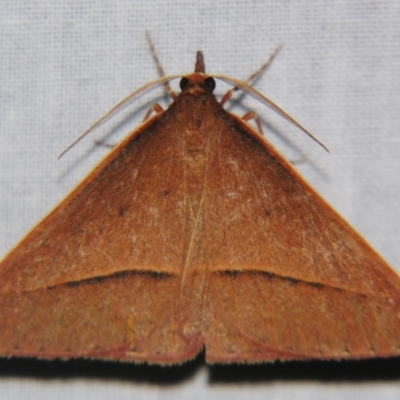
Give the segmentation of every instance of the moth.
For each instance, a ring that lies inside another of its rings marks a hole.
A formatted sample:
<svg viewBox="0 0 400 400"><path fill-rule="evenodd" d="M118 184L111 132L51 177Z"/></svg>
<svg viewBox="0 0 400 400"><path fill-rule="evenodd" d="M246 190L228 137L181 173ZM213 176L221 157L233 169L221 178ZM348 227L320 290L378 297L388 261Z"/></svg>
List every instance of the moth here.
<svg viewBox="0 0 400 400"><path fill-rule="evenodd" d="M298 359L354 359L400 355L400 278L353 228L338 215L305 181L294 168L247 120L226 111L214 96L215 78L221 79L259 99L303 130L301 126L273 103L248 85L233 78L206 74L202 52L197 52L195 71L181 78L181 92L166 111L154 106L156 112L132 132L99 163L82 182L8 253L0 264L0 355L51 359L90 358L152 363L165 365L186 362L204 349L208 363L249 363ZM93 130L139 96L179 76L164 76L144 86L120 103L87 132Z"/></svg>

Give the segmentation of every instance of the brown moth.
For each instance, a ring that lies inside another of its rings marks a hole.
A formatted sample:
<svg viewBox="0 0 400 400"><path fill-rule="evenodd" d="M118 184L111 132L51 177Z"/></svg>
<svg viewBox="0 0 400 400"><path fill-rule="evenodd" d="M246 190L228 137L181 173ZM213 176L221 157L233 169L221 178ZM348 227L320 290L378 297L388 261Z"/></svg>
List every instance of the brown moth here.
<svg viewBox="0 0 400 400"><path fill-rule="evenodd" d="M153 116L131 133L52 211L9 252L0 264L0 355L67 359L79 357L165 364L181 363L194 357L204 348L207 363L252 362L298 359L352 359L400 355L400 279L381 257L312 189L281 154L243 119L226 111L213 95L214 78L206 75L202 55L199 51L195 71L181 79L182 91L168 109ZM88 131L94 129L134 99L178 76L169 76L145 85L118 105ZM256 97L302 129L294 120L252 88L232 78L217 76Z"/></svg>

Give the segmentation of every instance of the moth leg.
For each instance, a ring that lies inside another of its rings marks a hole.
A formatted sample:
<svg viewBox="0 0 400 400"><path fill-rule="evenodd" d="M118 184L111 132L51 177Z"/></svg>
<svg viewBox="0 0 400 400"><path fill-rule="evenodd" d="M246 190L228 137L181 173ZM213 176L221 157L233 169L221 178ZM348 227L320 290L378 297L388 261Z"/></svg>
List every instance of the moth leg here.
<svg viewBox="0 0 400 400"><path fill-rule="evenodd" d="M250 120L254 120L257 126L259 132L263 137L263 132L261 122L257 115L252 111L247 113L242 117L243 120L247 122Z"/></svg>
<svg viewBox="0 0 400 400"><path fill-rule="evenodd" d="M157 103L155 103L148 111L145 115L143 119L143 121L145 121L150 117L153 112L157 113L161 113L165 110Z"/></svg>
<svg viewBox="0 0 400 400"><path fill-rule="evenodd" d="M157 68L160 77L164 77L166 75L159 59L153 43L149 32L146 31L146 38L148 42L150 49L152 53L152 56ZM169 96L175 101L177 98L177 96L172 89L168 81L164 83L164 86L166 91Z"/></svg>
<svg viewBox="0 0 400 400"><path fill-rule="evenodd" d="M234 88L229 90L228 90L223 97L220 102L220 103L223 107L224 105L232 96L236 88Z"/></svg>
<svg viewBox="0 0 400 400"><path fill-rule="evenodd" d="M143 119L143 122L147 120L150 117L153 112L158 113L160 113L164 111L164 109L157 103L156 103L148 110ZM96 140L95 139L94 144L97 145L109 148L113 148L117 145L115 144L108 143L102 140Z"/></svg>
<svg viewBox="0 0 400 400"><path fill-rule="evenodd" d="M245 80L244 82L250 85L253 82L269 67L274 59L282 48L284 44L279 44L270 56L268 60L258 69ZM239 90L239 88L235 87L231 89L225 94L220 102L221 105L224 105L231 97L233 93Z"/></svg>

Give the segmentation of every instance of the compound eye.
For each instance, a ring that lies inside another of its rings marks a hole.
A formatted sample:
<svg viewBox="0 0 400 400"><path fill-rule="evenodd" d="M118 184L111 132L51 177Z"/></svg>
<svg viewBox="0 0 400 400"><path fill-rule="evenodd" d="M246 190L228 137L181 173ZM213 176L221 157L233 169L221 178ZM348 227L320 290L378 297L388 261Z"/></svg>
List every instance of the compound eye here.
<svg viewBox="0 0 400 400"><path fill-rule="evenodd" d="M189 81L188 78L184 77L183 77L180 82L180 87L182 91L184 90L187 85Z"/></svg>
<svg viewBox="0 0 400 400"><path fill-rule="evenodd" d="M209 77L205 79L205 82L208 88L213 92L216 86L216 83L214 79L215 78Z"/></svg>

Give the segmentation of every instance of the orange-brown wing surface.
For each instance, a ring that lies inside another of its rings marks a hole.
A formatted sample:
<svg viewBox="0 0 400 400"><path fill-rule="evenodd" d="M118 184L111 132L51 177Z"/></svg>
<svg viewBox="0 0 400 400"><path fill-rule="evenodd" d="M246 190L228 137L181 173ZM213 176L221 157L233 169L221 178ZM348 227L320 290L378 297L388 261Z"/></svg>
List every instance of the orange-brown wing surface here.
<svg viewBox="0 0 400 400"><path fill-rule="evenodd" d="M305 184L289 164L255 132L239 119L225 112L209 92L195 88L182 94L166 112L145 124L123 142L51 213L31 231L0 265L0 354L49 358L93 357L161 363L181 362L196 355L205 343L207 360L211 362L252 361L298 358L340 358L399 354L400 279L361 238Z"/></svg>
<svg viewBox="0 0 400 400"><path fill-rule="evenodd" d="M391 356L400 354L400 279L381 257L334 211L310 188L287 161L255 131L237 117L231 116L235 123L230 123L231 129L218 129L215 150L208 160L207 195L204 204L204 246L207 250L209 270L205 307L208 322L204 332L207 362L255 362L278 359L331 359Z"/></svg>
<svg viewBox="0 0 400 400"><path fill-rule="evenodd" d="M191 236L193 213L186 185L184 164L181 152L182 140L178 133L184 129L170 118L172 110L146 123L123 142L7 255L0 265L0 355L34 356L44 358L63 358L82 357L146 361L157 363L181 362L196 355L202 349L203 343L199 330L185 334L181 327L184 316L179 308L183 277L182 272Z"/></svg>

